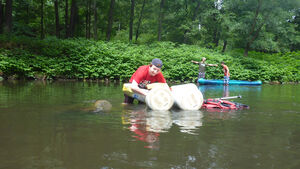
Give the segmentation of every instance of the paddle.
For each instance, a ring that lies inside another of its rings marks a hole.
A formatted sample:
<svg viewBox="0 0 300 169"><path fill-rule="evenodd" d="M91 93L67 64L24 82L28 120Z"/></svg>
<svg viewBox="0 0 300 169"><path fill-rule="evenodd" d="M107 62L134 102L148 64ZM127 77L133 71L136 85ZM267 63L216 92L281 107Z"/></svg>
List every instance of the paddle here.
<svg viewBox="0 0 300 169"><path fill-rule="evenodd" d="M236 96L225 97L219 98L214 98L217 100L225 100L229 99L242 98L242 96L240 95Z"/></svg>

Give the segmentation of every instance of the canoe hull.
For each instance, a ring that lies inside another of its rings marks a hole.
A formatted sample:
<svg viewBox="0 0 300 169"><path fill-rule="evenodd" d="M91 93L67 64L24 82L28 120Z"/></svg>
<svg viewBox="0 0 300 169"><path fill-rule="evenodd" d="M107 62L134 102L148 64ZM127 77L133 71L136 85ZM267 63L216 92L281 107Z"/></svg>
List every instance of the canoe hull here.
<svg viewBox="0 0 300 169"><path fill-rule="evenodd" d="M229 80L229 85L262 85L262 82L260 81L249 81L233 80ZM209 85L224 85L224 81L222 80L212 80L202 79L198 79L198 83L200 84Z"/></svg>

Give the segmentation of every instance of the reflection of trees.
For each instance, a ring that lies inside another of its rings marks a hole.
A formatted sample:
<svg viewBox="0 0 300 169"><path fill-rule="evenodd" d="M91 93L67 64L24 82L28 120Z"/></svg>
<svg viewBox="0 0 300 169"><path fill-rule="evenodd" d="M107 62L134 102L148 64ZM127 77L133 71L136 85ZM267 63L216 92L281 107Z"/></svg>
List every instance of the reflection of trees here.
<svg viewBox="0 0 300 169"><path fill-rule="evenodd" d="M207 117L206 115L207 119L212 119L216 120L214 119L224 120L234 118L237 114L236 112L240 110L231 110L215 109L207 109L206 111L208 112Z"/></svg>
<svg viewBox="0 0 300 169"><path fill-rule="evenodd" d="M252 85L254 86L236 85L229 86L217 85L201 85L200 84L199 89L202 93L205 99L212 98L220 98L221 96L226 97L232 95L232 96L237 95L241 95L247 97L245 96L252 95L250 96L256 95L261 93L262 86L258 85L260 86Z"/></svg>
<svg viewBox="0 0 300 169"><path fill-rule="evenodd" d="M68 104L80 103L84 100L95 100L111 98L114 93L116 93L115 86L111 85L106 87L103 83L74 82L62 82L58 81L54 82L46 81L15 81L12 80L8 81L4 81L0 83L1 98L0 103L2 108L3 106L7 107L17 103L20 105L30 101L34 104L36 104L40 107L41 105L53 108L54 104L56 109L59 105L63 107Z"/></svg>
<svg viewBox="0 0 300 169"><path fill-rule="evenodd" d="M197 128L202 126L202 122L203 114L201 111L172 111L172 114L173 122L179 126L180 127L180 131L183 132L191 134L195 134L192 132L197 129Z"/></svg>
<svg viewBox="0 0 300 169"><path fill-rule="evenodd" d="M54 158L50 158L49 156L42 157L38 156L34 156L30 157L26 157L25 161L27 162L26 168L25 166L24 169L30 169L47 168L53 168L64 169L63 164L63 162L59 160Z"/></svg>

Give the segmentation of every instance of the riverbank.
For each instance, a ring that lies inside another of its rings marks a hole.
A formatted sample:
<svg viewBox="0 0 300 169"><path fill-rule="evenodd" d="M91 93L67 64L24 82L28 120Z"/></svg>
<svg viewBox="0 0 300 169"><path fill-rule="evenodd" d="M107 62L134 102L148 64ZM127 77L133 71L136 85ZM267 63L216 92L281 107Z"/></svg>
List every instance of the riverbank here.
<svg viewBox="0 0 300 169"><path fill-rule="evenodd" d="M300 52L295 52L271 54L256 52L250 52L248 57L243 56L242 50L233 50L223 53L217 50L202 48L192 45L181 45L169 42L163 42L146 45L140 45L117 42L91 41L84 39L61 40L54 38L50 38L43 40L21 37L6 37L0 36L0 71L5 79L17 79L56 80L60 79L73 80L97 80L126 82L137 68L142 65L148 64L154 58L160 58L165 63L162 70L166 80L174 82L196 82L198 71L198 65L191 63L191 59L200 61L202 57L207 57L207 63L218 64L223 60L228 65L231 73L231 79L240 80L260 80L266 83L285 83L289 82L296 83L300 82ZM208 67L206 74L207 79L223 79L223 73L220 65L217 67Z"/></svg>

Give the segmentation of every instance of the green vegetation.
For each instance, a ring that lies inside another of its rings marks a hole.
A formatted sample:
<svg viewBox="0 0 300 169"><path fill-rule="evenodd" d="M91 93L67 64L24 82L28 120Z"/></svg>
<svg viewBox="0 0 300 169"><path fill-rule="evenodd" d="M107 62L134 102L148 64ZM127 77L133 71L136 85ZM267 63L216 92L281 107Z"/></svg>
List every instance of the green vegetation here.
<svg viewBox="0 0 300 169"><path fill-rule="evenodd" d="M223 59L230 68L231 79L248 80L261 80L265 82L299 82L299 76L300 65L299 61L300 49L300 0L295 0L178 0L89 0L85 1L73 0L0 0L0 75L7 79L94 79L127 81L135 70L141 65L147 64L155 57L161 58L165 64L163 71L166 78L172 81L196 81L198 70L196 63L192 65L191 60L199 60L204 56L208 58L208 63L220 63ZM208 67L207 72L207 79L221 79L223 75L221 67Z"/></svg>
<svg viewBox="0 0 300 169"><path fill-rule="evenodd" d="M114 80L127 81L138 67L145 64L149 64L153 58L160 58L164 61L163 73L167 80L181 82L188 81L193 82L196 80L198 72L198 65L191 63L191 59L200 61L201 57L206 57L208 63L219 63L224 60L229 67L231 74L231 79L242 80L261 80L264 82L300 82L300 52L291 52L285 53L267 54L259 52L249 52L248 57L243 56L243 50L233 50L223 54L217 50L208 49L193 45L176 44L171 42L159 42L146 45L129 44L121 42L116 42L92 41L84 39L72 39L62 40L54 38L47 38L43 40L24 37L16 37L0 36L0 71L4 78L25 79L77 79L81 80L88 79ZM223 74L221 66L207 68L207 79L223 79Z"/></svg>
<svg viewBox="0 0 300 169"><path fill-rule="evenodd" d="M86 0L82 1L76 0L0 0L0 34L31 37L43 39L55 36L59 39L78 38L82 38L105 41L121 41L126 43L147 44L164 41L182 44L196 45L208 48L219 48L225 51L233 49L243 49L243 55L247 56L250 51L257 51L271 53L296 51L300 50L300 0L129 0Z"/></svg>

